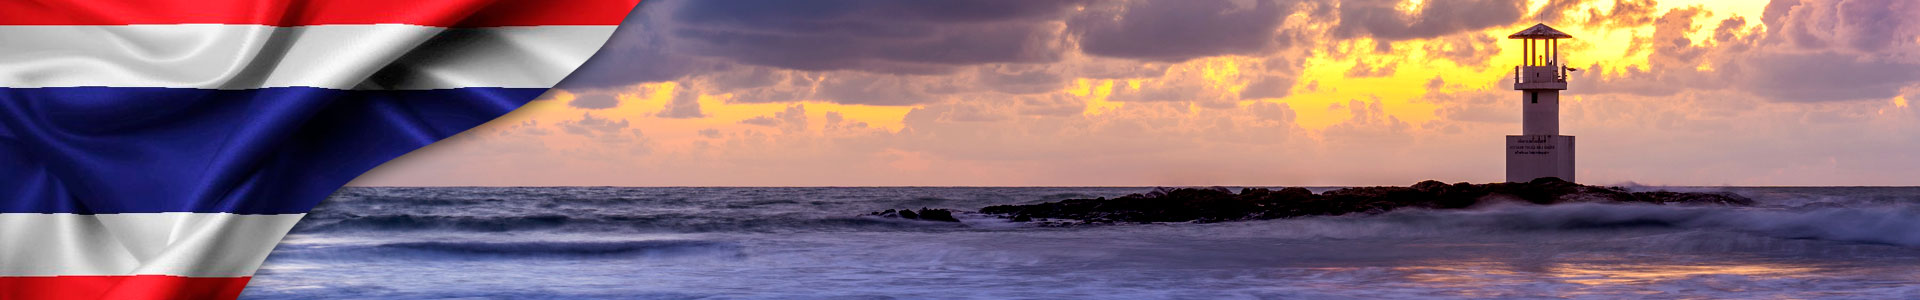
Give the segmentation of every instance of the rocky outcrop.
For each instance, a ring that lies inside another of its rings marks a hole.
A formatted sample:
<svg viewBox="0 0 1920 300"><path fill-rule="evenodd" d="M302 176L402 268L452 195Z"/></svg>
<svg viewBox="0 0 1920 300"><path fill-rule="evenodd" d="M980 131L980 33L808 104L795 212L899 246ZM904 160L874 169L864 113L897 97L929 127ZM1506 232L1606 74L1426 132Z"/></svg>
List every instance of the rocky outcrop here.
<svg viewBox="0 0 1920 300"><path fill-rule="evenodd" d="M1117 198L1075 199L1027 205L1002 205L983 208L979 212L1021 222L1040 220L1067 221L1073 223L1213 222L1285 218L1304 216L1325 216L1361 213L1373 214L1404 208L1459 209L1496 201L1518 201L1543 205L1582 202L1744 206L1753 204L1752 200L1737 194L1657 191L1651 192L1632 192L1622 188L1581 185L1553 178L1544 178L1527 183L1449 184L1436 181L1424 181L1408 187L1364 187L1346 188L1315 194L1305 189L1294 187L1275 190L1263 188L1245 188L1236 193L1224 188L1200 188L1158 189L1150 193L1129 195Z"/></svg>
<svg viewBox="0 0 1920 300"><path fill-rule="evenodd" d="M883 211L870 213L867 215L887 218L895 218L915 220L946 222L961 222L954 217L952 211L947 209L929 209L924 207L918 211L910 209L902 209L898 210L890 209Z"/></svg>

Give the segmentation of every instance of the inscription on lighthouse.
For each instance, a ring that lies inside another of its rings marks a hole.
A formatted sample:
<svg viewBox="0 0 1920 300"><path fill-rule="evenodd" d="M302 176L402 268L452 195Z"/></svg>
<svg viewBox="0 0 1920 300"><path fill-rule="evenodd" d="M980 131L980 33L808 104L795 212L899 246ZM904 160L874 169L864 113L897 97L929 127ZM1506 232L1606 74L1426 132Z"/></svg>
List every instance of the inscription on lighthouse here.
<svg viewBox="0 0 1920 300"><path fill-rule="evenodd" d="M1511 145L1508 147L1512 154L1525 155L1551 155L1556 147L1550 144L1551 139L1546 136L1521 136L1515 141L1519 145Z"/></svg>

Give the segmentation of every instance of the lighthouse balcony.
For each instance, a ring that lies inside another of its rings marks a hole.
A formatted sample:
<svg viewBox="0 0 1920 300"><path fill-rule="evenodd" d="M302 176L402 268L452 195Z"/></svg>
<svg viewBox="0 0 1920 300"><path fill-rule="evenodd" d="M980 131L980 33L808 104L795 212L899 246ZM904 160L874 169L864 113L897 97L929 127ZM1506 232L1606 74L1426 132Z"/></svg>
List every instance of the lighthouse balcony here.
<svg viewBox="0 0 1920 300"><path fill-rule="evenodd" d="M1516 67L1515 74L1514 89L1519 90L1567 90L1566 69L1558 65L1547 65L1545 66L1524 66Z"/></svg>

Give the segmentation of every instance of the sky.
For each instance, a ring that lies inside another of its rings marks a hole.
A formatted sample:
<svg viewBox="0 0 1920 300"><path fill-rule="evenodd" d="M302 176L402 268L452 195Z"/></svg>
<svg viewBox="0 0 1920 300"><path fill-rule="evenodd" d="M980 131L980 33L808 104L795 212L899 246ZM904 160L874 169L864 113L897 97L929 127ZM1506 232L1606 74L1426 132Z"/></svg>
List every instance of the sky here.
<svg viewBox="0 0 1920 300"><path fill-rule="evenodd" d="M1920 185L1920 75L1920 0L1548 0L1544 1L1260 0L983 0L979 1L785 0L690 1L649 0L640 5L602 51L557 88L512 114L384 165L352 183L363 186L951 186L1406 185L1423 180L1494 182L1504 178L1504 136L1520 133L1520 92L1511 89L1513 67L1520 63L1520 43L1504 36L1543 22L1576 37L1561 43L1563 61L1577 68L1562 96L1561 133L1578 137L1577 176L1582 183L1665 185Z"/></svg>

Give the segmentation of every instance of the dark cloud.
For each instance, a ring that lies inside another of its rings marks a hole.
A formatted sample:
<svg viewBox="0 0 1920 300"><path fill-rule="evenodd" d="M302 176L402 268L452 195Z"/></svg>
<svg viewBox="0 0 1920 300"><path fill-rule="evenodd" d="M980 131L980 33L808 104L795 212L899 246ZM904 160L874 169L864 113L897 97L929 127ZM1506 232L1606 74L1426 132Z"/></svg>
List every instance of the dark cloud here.
<svg viewBox="0 0 1920 300"><path fill-rule="evenodd" d="M1064 116L1080 114L1085 110L1086 104L1081 98L1062 93L1048 94L1019 97L1017 107L1019 114L1033 116Z"/></svg>
<svg viewBox="0 0 1920 300"><path fill-rule="evenodd" d="M1657 9L1659 4L1654 0L1617 0L1607 12L1603 13L1598 10L1591 9L1587 10L1588 18L1586 26L1599 27L1611 27L1615 28L1641 26L1654 22L1660 15Z"/></svg>
<svg viewBox="0 0 1920 300"><path fill-rule="evenodd" d="M1336 36L1344 38L1367 36L1382 40L1392 41L1438 37L1460 32L1512 25L1521 19L1526 10L1525 1L1499 0L1426 1L1415 13L1405 13L1398 7L1405 0L1349 0L1339 3L1339 24L1332 30Z"/></svg>
<svg viewBox="0 0 1920 300"><path fill-rule="evenodd" d="M1239 100L1270 99L1290 96L1292 88L1297 82L1300 63L1296 62L1296 58L1281 56L1276 56L1261 61L1258 65L1256 75L1249 78L1251 82L1241 90L1238 96Z"/></svg>
<svg viewBox="0 0 1920 300"><path fill-rule="evenodd" d="M1346 73L1346 77L1385 77L1392 76L1396 71L1397 67L1397 63L1392 62L1374 63L1368 63L1363 61L1355 64L1355 66Z"/></svg>
<svg viewBox="0 0 1920 300"><path fill-rule="evenodd" d="M870 125L864 122L846 120L839 112L831 112L831 111L824 114L825 124L823 129L828 131L843 130L857 130L866 128Z"/></svg>
<svg viewBox="0 0 1920 300"><path fill-rule="evenodd" d="M827 76L811 72L778 69L769 67L743 66L727 72L720 72L698 76L704 85L712 89L717 93L730 93L734 95L729 101L733 102L754 103L785 102L808 100L812 97L814 87Z"/></svg>
<svg viewBox="0 0 1920 300"><path fill-rule="evenodd" d="M1260 78L1249 85L1242 90L1239 96L1242 99L1282 98L1290 95L1291 88L1295 83L1297 79L1292 76L1268 76Z"/></svg>
<svg viewBox="0 0 1920 300"><path fill-rule="evenodd" d="M620 131L629 127L631 122L623 119L616 121L608 118L596 117L589 113L583 113L581 119L562 121L557 124L565 133L591 137Z"/></svg>
<svg viewBox="0 0 1920 300"><path fill-rule="evenodd" d="M1145 62L1113 58L1087 57L1088 62L1080 63L1072 70L1074 75L1085 78L1104 79L1126 79L1159 77L1166 73L1171 64L1167 63L1149 61Z"/></svg>
<svg viewBox="0 0 1920 300"><path fill-rule="evenodd" d="M1741 68L1735 86L1776 101L1825 101L1887 99L1896 96L1902 88L1920 84L1920 42L1920 21L1913 16L1920 16L1920 2L1896 0L1803 0L1771 2L1761 20L1768 29L1766 37L1737 57L1736 65ZM1739 34L1732 32L1725 39L1716 31L1716 39L1738 40Z"/></svg>
<svg viewBox="0 0 1920 300"><path fill-rule="evenodd" d="M1280 124L1292 124L1296 118L1296 113L1286 104L1261 101L1249 105L1247 109L1255 116L1262 120L1271 121Z"/></svg>
<svg viewBox="0 0 1920 300"><path fill-rule="evenodd" d="M563 132L587 138L599 144L616 145L625 148L623 152L630 154L646 154L649 150L649 141L638 128L631 128L630 122L625 119L614 119L594 116L590 113L583 113L580 119L560 121L556 124ZM584 157L600 157L609 153L573 152Z"/></svg>
<svg viewBox="0 0 1920 300"><path fill-rule="evenodd" d="M1276 39L1278 26L1295 5L1263 0L1244 5L1226 0L1145 0L1132 2L1122 7L1111 7L1107 13L1090 13L1076 17L1070 26L1078 35L1082 52L1093 55L1167 62L1176 62L1199 57L1227 54L1249 54L1269 51L1281 46Z"/></svg>
<svg viewBox="0 0 1920 300"><path fill-rule="evenodd" d="M586 94L580 94L576 95L575 99L569 102L568 105L576 108L589 109L607 109L617 107L619 103L616 94L594 93L588 93Z"/></svg>
<svg viewBox="0 0 1920 300"><path fill-rule="evenodd" d="M516 135L539 136L546 136L553 132L544 127L540 126L538 120L527 120L525 121L508 126L499 132L500 135Z"/></svg>
<svg viewBox="0 0 1920 300"><path fill-rule="evenodd" d="M1813 102L1890 99L1907 87L1920 85L1920 60L1911 53L1920 53L1920 45L1910 42L1920 38L1920 24L1899 16L1920 15L1920 3L1905 1L1859 0L1805 0L1797 1L1775 1L1769 5L1761 18L1764 28L1750 28L1745 17L1731 17L1717 20L1697 6L1669 10L1648 22L1655 28L1651 35L1634 37L1628 55L1643 53L1648 56L1648 66L1573 76L1573 81L1585 92L1634 94L1648 96L1670 96L1693 90L1734 90L1778 102ZM1691 38L1703 29L1711 33L1704 39Z"/></svg>
<svg viewBox="0 0 1920 300"><path fill-rule="evenodd" d="M1548 0L1546 4L1540 9L1533 18L1536 22L1545 23L1559 23L1567 17L1569 12L1575 12L1574 7L1592 0Z"/></svg>
<svg viewBox="0 0 1920 300"><path fill-rule="evenodd" d="M1485 66L1492 58L1500 53L1501 49L1499 44L1501 40L1493 36L1477 34L1469 35L1455 35L1436 39L1432 42L1427 44L1423 49L1430 55L1452 61L1461 66Z"/></svg>
<svg viewBox="0 0 1920 300"><path fill-rule="evenodd" d="M852 74L843 74L823 80L819 86L816 96L823 99L830 99L835 102L848 104L887 105L911 105L931 102L938 99L926 90L927 86L921 77L902 75Z"/></svg>
<svg viewBox="0 0 1920 300"><path fill-rule="evenodd" d="M1140 82L1137 89L1124 85L1115 85L1109 100L1124 102L1209 102L1202 96L1207 94L1206 88L1197 82L1173 80L1157 80Z"/></svg>
<svg viewBox="0 0 1920 300"><path fill-rule="evenodd" d="M980 84L999 92L1011 94L1027 94L1051 92L1060 89L1066 85L1068 78L1044 66L1020 65L1003 65L999 66L978 68L976 75Z"/></svg>
<svg viewBox="0 0 1920 300"><path fill-rule="evenodd" d="M1806 0L1802 1L1775 1L1768 6L1762 21L1769 27L1771 38L1802 49L1846 51L1868 54L1897 54L1913 59L1911 52L1897 53L1884 53L1888 51L1914 50L1916 38L1920 38L1920 20L1915 20L1915 16L1920 16L1920 2L1904 0Z"/></svg>
<svg viewBox="0 0 1920 300"><path fill-rule="evenodd" d="M1887 99L1898 95L1901 88L1920 83L1920 65L1864 61L1855 56L1830 53L1818 54L1771 54L1757 55L1747 59L1737 87L1767 98L1780 101L1829 101Z"/></svg>
<svg viewBox="0 0 1920 300"><path fill-rule="evenodd" d="M1729 76L1740 73L1741 67L1730 59L1744 54L1732 50L1740 48L1730 44L1715 44L1691 40L1688 36L1697 28L1696 24L1707 22L1704 11L1695 6L1667 11L1652 22L1654 29L1650 35L1633 37L1628 46L1626 56L1646 55L1648 62L1645 67L1632 66L1619 70L1604 70L1590 65L1587 72L1572 74L1572 84L1581 87L1581 92L1604 93L1622 93L1646 96L1671 96L1689 89L1709 90L1726 88L1730 84ZM1585 61L1592 58L1566 57L1570 61ZM1703 71L1701 66L1711 66L1719 70ZM1576 39L1567 45L1580 45Z"/></svg>
<svg viewBox="0 0 1920 300"><path fill-rule="evenodd" d="M740 121L741 124L754 125L772 127L776 127L780 125L780 120L769 116L758 116Z"/></svg>
<svg viewBox="0 0 1920 300"><path fill-rule="evenodd" d="M788 132L804 131L808 124L808 119L803 105L796 104L788 106L785 110L781 111L769 116L759 116L747 119L739 122L745 124L772 127L776 127Z"/></svg>
<svg viewBox="0 0 1920 300"><path fill-rule="evenodd" d="M668 118L701 118L706 116L702 111L698 100L700 93L695 89L689 86L683 85L675 88L674 95L667 105L665 109L657 113L655 117Z"/></svg>
<svg viewBox="0 0 1920 300"><path fill-rule="evenodd" d="M597 53L557 86L563 89L602 89L620 87L637 83L673 81L690 74L704 73L719 68L721 64L697 57L681 55L670 51L667 39L660 34L661 25L650 15L657 12L661 1L647 1L635 9Z"/></svg>
<svg viewBox="0 0 1920 300"><path fill-rule="evenodd" d="M736 62L801 70L856 70L901 74L931 74L951 72L954 66L989 63L1027 63L1056 61L1064 50L1056 21L1082 1L1074 0L901 1L873 0L834 0L814 1L750 0L742 1L686 1L661 5L672 12L646 10L651 14L671 14L670 33L676 48L686 53L725 58Z"/></svg>

